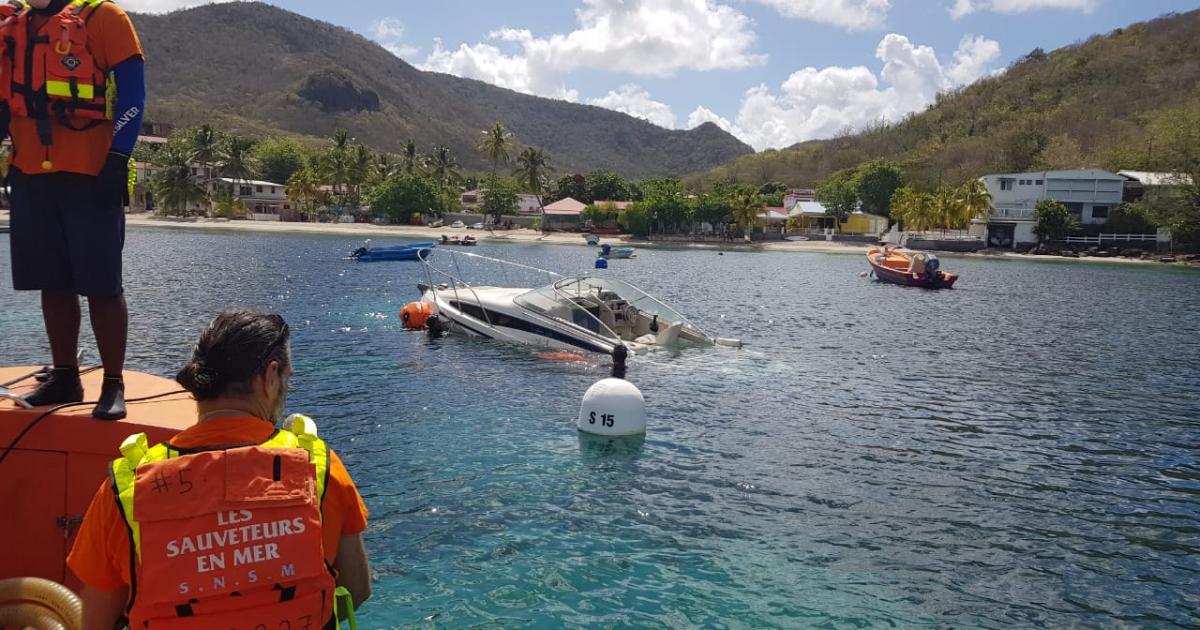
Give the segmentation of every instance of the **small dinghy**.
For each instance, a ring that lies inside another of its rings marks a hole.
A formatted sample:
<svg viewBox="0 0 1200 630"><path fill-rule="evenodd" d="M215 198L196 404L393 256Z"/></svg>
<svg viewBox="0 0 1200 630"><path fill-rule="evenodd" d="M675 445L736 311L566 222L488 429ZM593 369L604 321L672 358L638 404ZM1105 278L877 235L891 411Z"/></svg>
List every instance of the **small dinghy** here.
<svg viewBox="0 0 1200 630"><path fill-rule="evenodd" d="M363 246L353 252L349 257L362 262L401 261L416 261L429 254L435 244L431 242L415 243L405 245L375 248L370 246L369 239Z"/></svg>
<svg viewBox="0 0 1200 630"><path fill-rule="evenodd" d="M613 247L609 244L605 244L601 246L600 256L607 259L627 259L635 256L635 248L629 247Z"/></svg>
<svg viewBox="0 0 1200 630"><path fill-rule="evenodd" d="M931 253L900 251L888 246L871 248L866 255L875 277L883 281L899 285L935 289L952 288L959 276L941 271L939 259Z"/></svg>

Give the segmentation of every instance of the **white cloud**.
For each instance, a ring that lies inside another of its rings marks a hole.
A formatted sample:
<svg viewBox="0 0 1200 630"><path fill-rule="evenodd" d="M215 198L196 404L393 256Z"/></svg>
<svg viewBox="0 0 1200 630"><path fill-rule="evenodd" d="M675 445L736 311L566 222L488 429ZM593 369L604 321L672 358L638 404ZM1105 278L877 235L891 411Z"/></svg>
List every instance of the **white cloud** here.
<svg viewBox="0 0 1200 630"><path fill-rule="evenodd" d="M405 26L400 19L388 16L375 21L372 25L371 29L374 40L394 55L402 58L415 56L420 50L404 42Z"/></svg>
<svg viewBox="0 0 1200 630"><path fill-rule="evenodd" d="M693 129L707 122L712 122L725 131L730 132L733 130L733 125L729 120L702 106L700 106L689 115L687 123L687 129Z"/></svg>
<svg viewBox="0 0 1200 630"><path fill-rule="evenodd" d="M564 77L571 71L589 69L640 76L666 77L680 70L740 69L764 63L767 56L751 52L756 40L749 18L735 9L712 0L584 0L584 6L576 11L577 30L538 38L526 29L500 29L489 34L490 43L463 44L450 50L437 44L421 68L477 79L530 94L569 99L575 92L564 87Z"/></svg>
<svg viewBox="0 0 1200 630"><path fill-rule="evenodd" d="M890 0L756 0L757 2L773 7L781 14L787 17L803 19L842 27L851 30L861 30L882 27L890 7Z"/></svg>
<svg viewBox="0 0 1200 630"><path fill-rule="evenodd" d="M661 127L671 129L675 128L676 116L667 104L654 100L649 93L638 86L633 84L626 84L602 97L589 100L589 104L617 111L646 120Z"/></svg>
<svg viewBox="0 0 1200 630"><path fill-rule="evenodd" d="M1086 12L1091 12L1097 7L1099 0L955 0L954 4L948 10L951 16L956 19L978 11L991 11L999 13L1014 14L1043 9L1055 9L1076 10Z"/></svg>
<svg viewBox="0 0 1200 630"><path fill-rule="evenodd" d="M846 128L855 129L877 120L896 121L929 105L939 92L974 81L989 73L991 64L999 59L1000 50L997 42L979 37L964 37L949 66L944 67L931 47L912 44L905 36L888 33L877 46L876 55L884 65L878 75L865 66L847 67L805 68L795 72L784 81L778 95L764 84L751 89L746 94L731 129L732 133L759 150L786 146L807 140L829 137Z"/></svg>
<svg viewBox="0 0 1200 630"><path fill-rule="evenodd" d="M1000 59L1001 51L999 43L994 40L989 40L981 36L972 37L966 36L960 43L959 47L954 54L954 62L945 74L953 85L969 84L991 72L990 68Z"/></svg>

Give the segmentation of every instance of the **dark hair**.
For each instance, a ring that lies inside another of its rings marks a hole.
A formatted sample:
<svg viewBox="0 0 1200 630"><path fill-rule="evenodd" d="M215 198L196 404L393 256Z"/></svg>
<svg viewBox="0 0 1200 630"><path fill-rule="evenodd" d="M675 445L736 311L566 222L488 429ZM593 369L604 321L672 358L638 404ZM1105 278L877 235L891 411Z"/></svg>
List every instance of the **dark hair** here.
<svg viewBox="0 0 1200 630"><path fill-rule="evenodd" d="M277 361L285 368L289 361L287 346L290 330L281 315L263 313L247 310L223 311L208 326L196 343L189 361L177 374L176 380L198 400L212 400L227 394L249 394L249 382L261 373L271 361Z"/></svg>

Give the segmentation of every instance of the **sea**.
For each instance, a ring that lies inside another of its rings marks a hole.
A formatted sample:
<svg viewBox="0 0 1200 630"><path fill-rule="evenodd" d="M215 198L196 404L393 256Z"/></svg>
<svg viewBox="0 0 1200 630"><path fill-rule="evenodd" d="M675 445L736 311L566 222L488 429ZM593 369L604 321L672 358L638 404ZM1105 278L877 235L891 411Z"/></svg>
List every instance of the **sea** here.
<svg viewBox="0 0 1200 630"><path fill-rule="evenodd" d="M568 274L586 271L631 282L679 310L713 336L740 338L744 348L695 348L634 356L627 375L647 400L648 430L644 439L601 440L578 433L575 420L584 391L609 373L604 361L552 361L527 348L455 335L436 338L403 329L397 315L426 278L420 263L358 263L343 258L361 242L345 237L131 228L127 236L125 279L132 316L128 367L170 377L182 366L203 326L222 308L249 307L279 311L291 325L295 370L288 411L309 414L350 469L371 513L366 538L375 592L360 612L361 627L532 628L821 628L1200 627L1200 271L1159 266L942 257L943 268L963 276L953 291L893 287L862 276L868 265L859 255L707 249L639 249L639 256L593 271L594 250L581 246L483 243L471 252ZM49 357L35 295L10 290L7 235L0 238L0 363L43 364ZM464 261L476 284L517 283L483 260ZM98 361L84 316L85 364Z"/></svg>

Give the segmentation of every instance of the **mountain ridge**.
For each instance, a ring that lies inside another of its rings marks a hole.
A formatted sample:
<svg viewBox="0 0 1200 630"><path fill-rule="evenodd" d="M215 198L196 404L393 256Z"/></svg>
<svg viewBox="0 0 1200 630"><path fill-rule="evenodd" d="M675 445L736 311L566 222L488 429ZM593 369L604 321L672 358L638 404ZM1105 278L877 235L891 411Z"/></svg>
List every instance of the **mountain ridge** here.
<svg viewBox="0 0 1200 630"><path fill-rule="evenodd" d="M476 150L481 131L500 121L514 133L518 144L545 149L559 174L609 168L626 177L682 175L705 170L753 152L751 148L711 123L689 130L670 130L613 110L528 95L478 81L418 69L358 33L257 1L205 5L164 14L131 14L146 52L150 119L185 127L205 123L247 135L285 133L318 138L328 137L336 127L343 127L374 149L398 152L410 137L425 151L437 144L446 144L467 169L482 170L487 164Z"/></svg>

